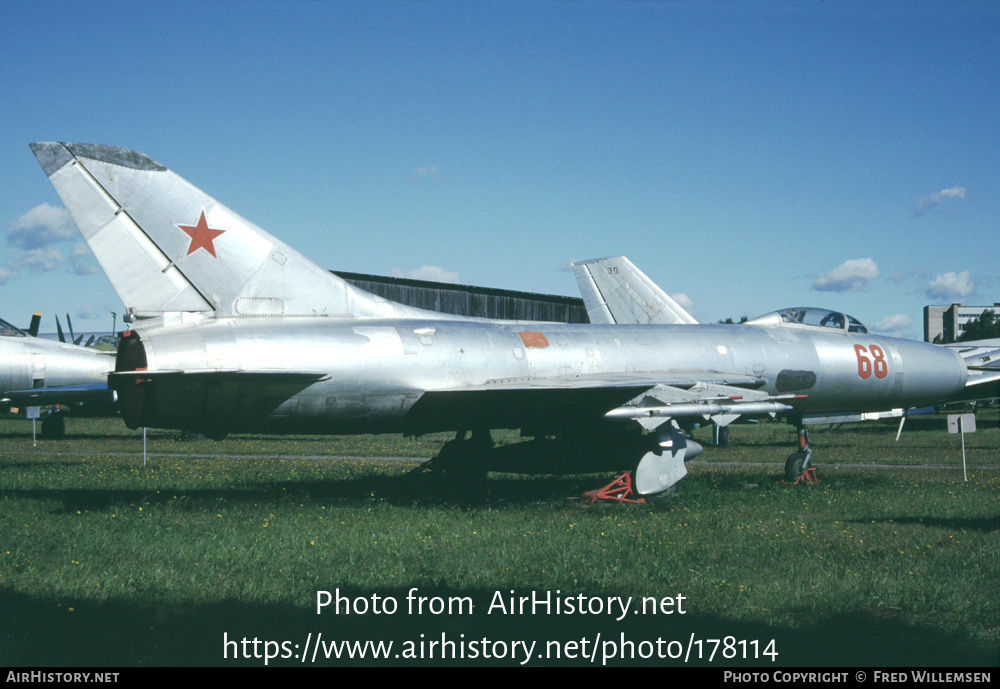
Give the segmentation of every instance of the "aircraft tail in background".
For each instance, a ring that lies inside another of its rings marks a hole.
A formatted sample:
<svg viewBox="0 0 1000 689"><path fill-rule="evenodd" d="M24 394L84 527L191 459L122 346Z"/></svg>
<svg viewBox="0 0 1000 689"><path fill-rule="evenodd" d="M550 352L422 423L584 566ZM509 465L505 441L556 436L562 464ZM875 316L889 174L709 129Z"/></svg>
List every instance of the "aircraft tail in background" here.
<svg viewBox="0 0 1000 689"><path fill-rule="evenodd" d="M572 266L591 322L607 324L698 324L695 319L624 256L618 256L574 262Z"/></svg>

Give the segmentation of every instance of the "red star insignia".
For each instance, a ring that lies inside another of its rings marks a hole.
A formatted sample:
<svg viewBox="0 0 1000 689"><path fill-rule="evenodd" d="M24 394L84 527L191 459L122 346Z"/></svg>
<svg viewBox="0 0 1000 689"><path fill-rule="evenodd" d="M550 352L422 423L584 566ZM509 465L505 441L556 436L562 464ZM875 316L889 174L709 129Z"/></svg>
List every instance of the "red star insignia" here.
<svg viewBox="0 0 1000 689"><path fill-rule="evenodd" d="M209 228L207 222L204 210L202 210L198 223L194 226L180 225L176 226L190 236L191 240L186 255L189 255L200 248L205 250L214 257L218 259L213 242L216 238L227 230L218 230Z"/></svg>

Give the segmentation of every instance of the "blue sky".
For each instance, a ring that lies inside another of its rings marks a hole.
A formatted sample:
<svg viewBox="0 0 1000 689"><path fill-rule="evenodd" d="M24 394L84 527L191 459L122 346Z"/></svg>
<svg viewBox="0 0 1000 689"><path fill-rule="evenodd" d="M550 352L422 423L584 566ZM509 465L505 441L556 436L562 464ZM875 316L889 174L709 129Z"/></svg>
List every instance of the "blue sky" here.
<svg viewBox="0 0 1000 689"><path fill-rule="evenodd" d="M35 308L44 311L43 329L54 329L53 314L71 313L76 332L110 329L112 312L124 310L27 147L33 140L107 143L142 150L328 269L443 279L500 288L577 295L568 260L624 254L704 322L804 304L844 310L882 332L920 339L922 306L932 303L990 304L1000 300L1000 134L1000 4L988 2L703 1L339 2L153 2L9 0L0 4L0 163L4 182L0 205L0 316L24 326Z"/></svg>

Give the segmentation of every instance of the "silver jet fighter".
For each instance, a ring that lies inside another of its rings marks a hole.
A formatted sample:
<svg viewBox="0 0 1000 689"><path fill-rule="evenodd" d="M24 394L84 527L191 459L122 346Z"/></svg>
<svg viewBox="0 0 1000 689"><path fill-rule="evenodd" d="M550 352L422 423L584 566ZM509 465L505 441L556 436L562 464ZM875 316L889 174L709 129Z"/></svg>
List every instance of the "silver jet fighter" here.
<svg viewBox="0 0 1000 689"><path fill-rule="evenodd" d="M386 301L347 284L141 152L105 145L36 143L32 149L128 310L131 329L123 333L111 382L127 426L189 429L219 438L229 432L308 433L457 432L438 458L453 466L518 466L556 460L565 471L636 470L636 491L647 495L664 491L685 475L684 461L702 450L680 430L690 420L782 415L800 426L804 413L920 406L946 399L965 387L968 375L964 361L952 351L923 343L875 336L841 313L809 309L778 311L744 326L652 323L580 325L499 321L442 315ZM526 441L494 448L489 431L502 428L520 429ZM788 472L801 470L811 452L804 446L789 459Z"/></svg>
<svg viewBox="0 0 1000 689"><path fill-rule="evenodd" d="M114 407L114 393L108 387L106 376L115 365L112 353L41 339L0 319L0 403L3 407L87 404L110 410ZM60 414L51 414L43 422L43 435L60 438L64 429L64 420ZM34 321L31 329L38 326Z"/></svg>

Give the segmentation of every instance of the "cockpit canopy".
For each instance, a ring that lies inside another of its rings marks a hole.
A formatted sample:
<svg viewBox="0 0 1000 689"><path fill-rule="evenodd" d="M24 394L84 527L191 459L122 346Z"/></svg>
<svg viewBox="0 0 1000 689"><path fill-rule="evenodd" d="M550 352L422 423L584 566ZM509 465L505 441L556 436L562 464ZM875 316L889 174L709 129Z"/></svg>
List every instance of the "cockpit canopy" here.
<svg viewBox="0 0 1000 689"><path fill-rule="evenodd" d="M867 328L852 316L838 312L821 308L811 307L795 307L772 312L747 321L751 325L768 325L794 327L827 328L855 333L868 333Z"/></svg>
<svg viewBox="0 0 1000 689"><path fill-rule="evenodd" d="M26 333L20 329L1 319L0 320L0 336L26 337Z"/></svg>

